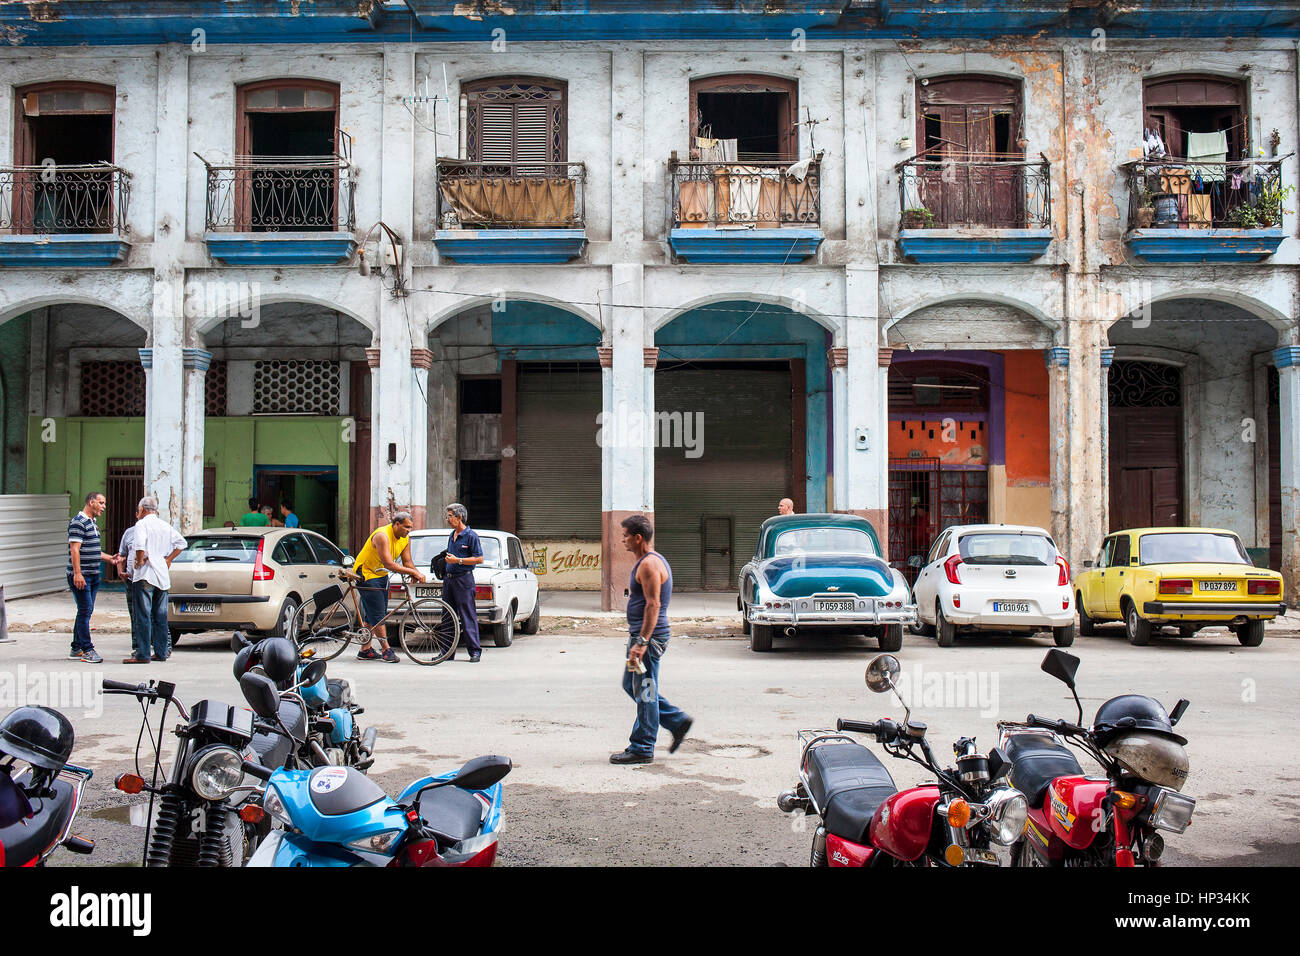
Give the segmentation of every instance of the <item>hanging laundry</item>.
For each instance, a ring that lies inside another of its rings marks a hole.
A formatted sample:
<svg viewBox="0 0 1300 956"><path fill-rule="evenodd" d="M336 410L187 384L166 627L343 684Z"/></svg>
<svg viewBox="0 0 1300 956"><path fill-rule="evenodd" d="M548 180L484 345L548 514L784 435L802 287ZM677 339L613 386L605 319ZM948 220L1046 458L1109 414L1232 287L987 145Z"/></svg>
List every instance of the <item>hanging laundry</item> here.
<svg viewBox="0 0 1300 956"><path fill-rule="evenodd" d="M1218 131L1210 133L1187 132L1187 158L1192 167L1200 170L1205 180L1213 182L1222 182L1225 177L1225 166L1228 149L1226 131Z"/></svg>
<svg viewBox="0 0 1300 956"><path fill-rule="evenodd" d="M1239 190L1243 187L1244 172L1238 171L1231 174L1230 185L1232 190Z"/></svg>

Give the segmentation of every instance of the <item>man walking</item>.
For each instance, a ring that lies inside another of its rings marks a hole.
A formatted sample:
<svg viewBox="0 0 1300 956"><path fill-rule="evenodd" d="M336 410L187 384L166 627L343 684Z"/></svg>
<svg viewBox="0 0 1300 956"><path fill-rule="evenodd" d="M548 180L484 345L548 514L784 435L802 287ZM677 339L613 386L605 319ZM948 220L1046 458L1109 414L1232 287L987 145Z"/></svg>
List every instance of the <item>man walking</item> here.
<svg viewBox="0 0 1300 956"><path fill-rule="evenodd" d="M401 511L394 514L391 522L374 531L367 540L356 559L353 570L361 579L357 586L363 621L380 641L383 653L376 653L368 640L356 655L359 660L381 660L391 663L398 663L399 659L386 640L386 625L380 623L387 615L389 573L396 573L412 577L419 583L426 579L412 564L409 535L413 528L413 519L409 512Z"/></svg>
<svg viewBox="0 0 1300 956"><path fill-rule="evenodd" d="M480 662L481 650L475 595L473 567L483 562L482 546L478 534L466 525L468 511L461 503L452 503L446 507L446 520L452 531L448 541L446 557L446 572L444 576L443 598L454 610L459 619L471 662Z"/></svg>
<svg viewBox="0 0 1300 956"><path fill-rule="evenodd" d="M653 526L645 515L632 515L622 521L622 539L625 549L638 557L631 574L627 615L630 636L623 682L624 691L636 702L637 716L627 750L610 755L610 763L621 765L652 763L659 728L667 729L672 735L669 754L677 750L693 725L693 718L669 702L659 693L659 667L670 638L667 610L672 590L672 570L664 557L651 549Z"/></svg>
<svg viewBox="0 0 1300 956"><path fill-rule="evenodd" d="M112 563L113 557L101 552L101 536L95 519L106 509L106 498L101 492L92 492L86 496L83 509L70 520L68 528L69 561L66 569L68 585L73 594L77 609L69 658L95 664L104 660L95 650L90 635L90 624L100 583L102 563Z"/></svg>
<svg viewBox="0 0 1300 956"><path fill-rule="evenodd" d="M123 533L115 561L118 572L124 580L128 610L131 624L131 647L132 657L137 656L141 638L135 594L136 593L133 543L135 536L135 526L133 525ZM143 513L137 508L135 516L137 522L143 517Z"/></svg>
<svg viewBox="0 0 1300 956"><path fill-rule="evenodd" d="M138 510L141 516L133 530L133 576L136 586L136 611L141 634L133 656L122 663L146 663L151 659L160 662L167 660L170 650L170 636L168 627L167 606L170 583L169 569L173 560L186 546L185 539L157 515L158 506L155 497L145 497L140 500Z"/></svg>

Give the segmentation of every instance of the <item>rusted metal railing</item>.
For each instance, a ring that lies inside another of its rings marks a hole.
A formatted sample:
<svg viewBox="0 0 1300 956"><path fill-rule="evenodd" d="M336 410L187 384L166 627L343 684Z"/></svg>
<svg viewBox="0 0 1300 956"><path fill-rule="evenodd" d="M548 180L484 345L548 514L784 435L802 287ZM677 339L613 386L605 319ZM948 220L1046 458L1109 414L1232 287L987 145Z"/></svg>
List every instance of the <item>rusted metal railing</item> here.
<svg viewBox="0 0 1300 956"><path fill-rule="evenodd" d="M672 217L674 228L711 228L747 226L761 228L796 226L815 228L820 225L820 163L813 158L792 165L789 161L670 162Z"/></svg>
<svg viewBox="0 0 1300 956"><path fill-rule="evenodd" d="M1266 160L1249 160L1217 163L1175 159L1154 159L1123 164L1129 191L1128 228L1233 228L1250 229L1281 226L1284 202L1293 190L1281 184L1281 164L1286 157Z"/></svg>
<svg viewBox="0 0 1300 956"><path fill-rule="evenodd" d="M56 165L51 163L41 166L0 166L0 232L12 234L75 234L126 233L131 174L121 168L107 163L87 165Z"/></svg>
<svg viewBox="0 0 1300 956"><path fill-rule="evenodd" d="M582 228L585 224L585 196L586 166L580 162L546 162L496 163L442 158L437 161L439 199L438 222L440 228Z"/></svg>
<svg viewBox="0 0 1300 956"><path fill-rule="evenodd" d="M1051 188L1050 165L1046 159L1026 160L1011 156L978 156L932 152L908 160L895 167L900 176L900 210L903 228L979 227L1021 229L1043 229L1051 226Z"/></svg>

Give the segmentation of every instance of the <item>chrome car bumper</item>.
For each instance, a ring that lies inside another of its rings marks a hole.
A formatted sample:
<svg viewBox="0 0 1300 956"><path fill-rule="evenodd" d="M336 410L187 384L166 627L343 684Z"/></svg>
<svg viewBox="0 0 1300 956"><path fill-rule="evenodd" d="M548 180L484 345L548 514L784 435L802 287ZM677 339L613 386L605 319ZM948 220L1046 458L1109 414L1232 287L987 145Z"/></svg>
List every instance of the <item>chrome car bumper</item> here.
<svg viewBox="0 0 1300 956"><path fill-rule="evenodd" d="M881 609L850 612L816 612L787 609L751 609L748 620L752 623L785 627L804 627L808 626L841 627L900 624L905 626L919 623L916 605L905 605L901 608Z"/></svg>

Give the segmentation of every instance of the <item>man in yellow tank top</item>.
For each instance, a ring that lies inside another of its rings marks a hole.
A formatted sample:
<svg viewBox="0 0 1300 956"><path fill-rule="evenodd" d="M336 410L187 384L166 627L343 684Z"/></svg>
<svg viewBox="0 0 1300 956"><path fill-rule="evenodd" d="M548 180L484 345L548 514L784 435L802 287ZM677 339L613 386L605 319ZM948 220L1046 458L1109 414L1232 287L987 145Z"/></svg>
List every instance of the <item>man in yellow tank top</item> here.
<svg viewBox="0 0 1300 956"><path fill-rule="evenodd" d="M425 577L414 567L411 555L409 534L413 529L413 521L409 512L396 512L392 522L375 530L369 537L356 559L353 570L363 580L357 585L364 624L373 627L373 634L380 639L383 653L376 653L368 640L357 655L359 660L380 660L396 664L399 660L386 641L386 627L379 623L387 615L389 572L406 575L424 583Z"/></svg>

